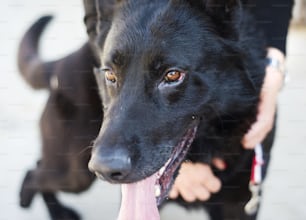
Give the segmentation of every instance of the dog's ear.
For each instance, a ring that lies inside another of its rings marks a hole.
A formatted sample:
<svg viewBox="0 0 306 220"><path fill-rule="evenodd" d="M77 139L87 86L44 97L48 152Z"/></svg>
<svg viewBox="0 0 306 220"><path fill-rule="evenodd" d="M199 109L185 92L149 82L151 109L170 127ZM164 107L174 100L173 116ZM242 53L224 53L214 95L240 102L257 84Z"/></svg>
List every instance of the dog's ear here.
<svg viewBox="0 0 306 220"><path fill-rule="evenodd" d="M84 22L86 27L87 33L89 36L91 42L94 40L97 34L97 27L96 29L98 17L96 5L96 1L94 0L83 0L84 9L85 13L84 18Z"/></svg>
<svg viewBox="0 0 306 220"><path fill-rule="evenodd" d="M242 18L242 4L240 0L187 0L191 6L196 8L202 11L209 16L216 25L217 30L219 30L221 35L228 38L237 38L237 35Z"/></svg>
<svg viewBox="0 0 306 220"><path fill-rule="evenodd" d="M115 9L115 6L121 2L123 0L83 0L84 7L85 11L84 22L86 26L87 32L90 38L91 42L95 41L97 36L98 35L102 34L108 30L110 26L112 17Z"/></svg>
<svg viewBox="0 0 306 220"><path fill-rule="evenodd" d="M192 5L205 10L212 15L218 14L223 16L230 13L232 11L236 9L241 7L241 3L240 0L188 0L188 2Z"/></svg>
<svg viewBox="0 0 306 220"><path fill-rule="evenodd" d="M107 34L111 26L111 23L114 12L116 5L120 3L123 0L83 0L83 3L85 11L84 21L89 38L89 42L97 61L97 66L99 66L100 59L99 58L99 50L97 45L103 45Z"/></svg>
<svg viewBox="0 0 306 220"><path fill-rule="evenodd" d="M116 8L122 1L123 0L96 0L97 19L98 23L97 24L97 30L98 34L100 34L106 30L108 30L112 20L114 12Z"/></svg>

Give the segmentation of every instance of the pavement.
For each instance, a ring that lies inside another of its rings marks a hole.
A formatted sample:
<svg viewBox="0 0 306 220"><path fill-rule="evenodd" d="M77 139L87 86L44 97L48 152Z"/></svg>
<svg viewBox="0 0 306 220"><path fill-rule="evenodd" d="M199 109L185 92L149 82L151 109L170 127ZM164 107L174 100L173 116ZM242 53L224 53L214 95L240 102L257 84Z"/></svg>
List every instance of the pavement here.
<svg viewBox="0 0 306 220"><path fill-rule="evenodd" d="M21 79L16 66L16 54L18 43L23 33L33 21L44 14L54 14L55 18L48 28L41 41L41 46L42 57L48 61L60 57L73 51L85 42L86 36L82 20L83 15L81 1L69 0L62 1L58 0L48 0L44 1L34 0L1 0L0 15L0 68L1 72L0 85L0 141L1 145L0 150L0 220L39 220L48 219L47 213L40 196L36 196L30 209L23 209L18 206L18 195L20 185L26 170L35 166L35 162L40 156L40 139L38 127L38 121L48 95L46 91L34 91ZM306 115L306 26L296 26L291 28L289 34L287 63L290 76L290 81L284 88L279 97L279 116L277 136L273 150L273 154L268 176L264 185L264 194L262 207L258 220L306 220ZM118 211L120 195L119 187L97 180L94 185L86 192L78 195L72 194L60 194L60 199L78 210L85 220L115 220ZM203 213L195 212L189 213L175 206L170 206L162 214L162 220L182 220L186 219L193 220L203 219Z"/></svg>

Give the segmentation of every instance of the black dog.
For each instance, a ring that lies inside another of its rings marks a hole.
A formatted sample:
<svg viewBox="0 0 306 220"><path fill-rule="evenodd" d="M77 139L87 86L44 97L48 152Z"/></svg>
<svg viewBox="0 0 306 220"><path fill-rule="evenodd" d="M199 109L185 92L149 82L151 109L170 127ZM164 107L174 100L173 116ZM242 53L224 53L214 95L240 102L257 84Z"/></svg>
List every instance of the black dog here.
<svg viewBox="0 0 306 220"><path fill-rule="evenodd" d="M147 178L148 184L158 188L157 203L161 203L167 195L179 165L185 159L197 162L209 163L213 155L223 156L227 164L226 171L217 173L223 184L223 189L206 203L184 204L191 207L207 205L212 219L255 219L257 213L250 215L246 214L243 207L250 198L249 185L253 152L242 149L240 141L256 118L257 106L265 71L265 46L249 15L243 10L239 1L211 0L137 0L115 1L99 0L96 5L97 11L91 14L98 30L94 38L101 68L95 70L103 105L104 119L99 135L95 142L89 167L99 177L113 183L124 183L127 191L134 186L133 183ZM273 130L263 143L265 153L269 154L273 139ZM126 193L132 195L127 201L138 200L136 193ZM95 5L90 1L86 1L89 6ZM148 199L154 195L146 194Z"/></svg>
<svg viewBox="0 0 306 220"><path fill-rule="evenodd" d="M87 169L87 164L91 154L85 149L97 135L104 113L104 121L98 137L95 142L89 167L100 177L114 183L131 183L150 177L157 178L155 183L162 190L156 201L160 204L166 196L179 166L184 159L209 163L213 155L223 156L227 164L227 171L215 173L222 179L223 189L206 203L196 203L186 204L181 200L177 201L188 207L207 207L213 219L255 219L257 214L247 216L242 208L250 198L248 187L253 151L243 151L239 141L256 117L259 94L264 76L265 60L265 50L253 22L242 10L237 1L153 0L128 0L124 1L106 0L93 1L85 0L86 17L85 21L91 40L75 53L58 61L47 63L40 62L37 52L38 39L49 18L44 18L37 22L27 33L22 41L19 56L19 66L27 81L35 88L49 88L50 96L42 117L41 126L43 141L43 154L35 169L28 172L24 181L21 192L21 205L28 207L37 191L42 194L53 219L79 219L78 215L72 210L61 205L54 195L57 191L79 192L88 188L94 179ZM102 67L95 71L103 105L103 110L91 69L99 63ZM263 143L265 153L269 154L273 139L272 131ZM90 49L95 46L96 60Z"/></svg>
<svg viewBox="0 0 306 220"><path fill-rule="evenodd" d="M38 55L38 41L41 33L51 17L43 17L31 27L22 40L19 51L18 58L19 67L22 74L31 86L36 89L49 89L50 95L41 118L42 152L41 158L37 164L37 168L29 171L24 180L20 194L20 202L21 206L26 207L30 206L33 198L36 193L41 193L46 204L52 219L79 219L79 216L69 208L62 206L55 196L56 192L61 191L77 193L87 189L91 184L95 178L93 174L89 172L87 166L90 155L90 148L88 148L98 133L103 116L101 102L99 97L96 82L92 70L96 62L91 49L88 43L72 54L64 58L57 61L45 63L41 62Z"/></svg>

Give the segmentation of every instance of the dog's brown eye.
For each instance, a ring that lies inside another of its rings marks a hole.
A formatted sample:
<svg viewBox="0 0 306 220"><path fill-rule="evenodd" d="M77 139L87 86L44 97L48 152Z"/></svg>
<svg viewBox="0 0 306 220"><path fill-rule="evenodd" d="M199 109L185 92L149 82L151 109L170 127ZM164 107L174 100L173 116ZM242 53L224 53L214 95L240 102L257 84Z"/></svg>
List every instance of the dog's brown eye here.
<svg viewBox="0 0 306 220"><path fill-rule="evenodd" d="M113 83L115 83L117 80L117 78L115 74L112 70L108 69L104 69L105 74L105 78L109 81Z"/></svg>
<svg viewBox="0 0 306 220"><path fill-rule="evenodd" d="M169 70L164 78L164 81L167 83L171 83L176 82L182 79L184 75L183 73L177 70L170 70L170 72Z"/></svg>

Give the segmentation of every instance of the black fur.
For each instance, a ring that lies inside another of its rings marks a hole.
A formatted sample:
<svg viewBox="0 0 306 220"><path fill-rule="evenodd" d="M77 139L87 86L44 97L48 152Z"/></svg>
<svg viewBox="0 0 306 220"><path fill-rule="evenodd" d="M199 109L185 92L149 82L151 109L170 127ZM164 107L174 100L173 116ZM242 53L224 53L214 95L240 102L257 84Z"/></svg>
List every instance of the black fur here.
<svg viewBox="0 0 306 220"><path fill-rule="evenodd" d="M238 1L153 0L149 1L131 0L117 2L99 0L97 6L97 36L93 37L102 69L96 73L104 108L104 120L98 137L95 142L90 165L91 169L108 181L118 183L127 183L140 180L158 171L169 158L173 149L188 130L198 124L198 132L187 158L192 161L199 161L209 163L214 154L224 158L228 166L226 171L217 173L223 183L223 189L206 203L214 219L232 218L253 219L257 216L247 216L243 210L243 206L250 197L248 186L253 151L243 150L240 141L256 118L259 95L265 72L265 46L251 18ZM175 69L187 73L181 83L165 84L164 78L168 69ZM263 142L265 153L269 154L273 139L273 130ZM113 10L104 15L103 4L113 2ZM113 83L106 79L110 70L117 80ZM185 206L194 207L204 203L187 204L181 201ZM105 24L104 28L99 28L101 24Z"/></svg>

